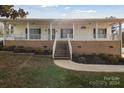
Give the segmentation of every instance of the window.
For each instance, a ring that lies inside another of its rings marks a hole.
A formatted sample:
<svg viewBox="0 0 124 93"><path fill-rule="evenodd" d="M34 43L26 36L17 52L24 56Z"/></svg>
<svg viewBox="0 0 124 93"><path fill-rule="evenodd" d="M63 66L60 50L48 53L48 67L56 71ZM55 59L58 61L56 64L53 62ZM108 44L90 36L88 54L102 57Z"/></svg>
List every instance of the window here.
<svg viewBox="0 0 124 93"><path fill-rule="evenodd" d="M69 28L71 29L61 29L61 38L67 38L69 34L69 38L73 38L73 29Z"/></svg>
<svg viewBox="0 0 124 93"><path fill-rule="evenodd" d="M11 26L11 34L15 33L14 32L14 26Z"/></svg>
<svg viewBox="0 0 124 93"><path fill-rule="evenodd" d="M107 36L107 30L105 29L98 29L98 38L106 38Z"/></svg>
<svg viewBox="0 0 124 93"><path fill-rule="evenodd" d="M98 38L107 38L107 29L105 28L99 28L98 31ZM93 38L96 38L96 29L94 27L93 32Z"/></svg>
<svg viewBox="0 0 124 93"><path fill-rule="evenodd" d="M55 37L55 31L57 30L53 29L52 30L52 38L54 41ZM50 40L50 29L48 29L48 40Z"/></svg>
<svg viewBox="0 0 124 93"><path fill-rule="evenodd" d="M29 31L29 38L32 39L41 39L41 29L39 28L30 28ZM27 39L27 27L25 31L26 37Z"/></svg>

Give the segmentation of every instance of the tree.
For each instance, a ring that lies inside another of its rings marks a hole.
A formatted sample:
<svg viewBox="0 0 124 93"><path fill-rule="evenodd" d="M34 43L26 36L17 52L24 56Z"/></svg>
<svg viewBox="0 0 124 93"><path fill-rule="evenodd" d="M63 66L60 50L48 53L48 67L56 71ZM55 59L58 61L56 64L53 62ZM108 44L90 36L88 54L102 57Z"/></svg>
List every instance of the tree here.
<svg viewBox="0 0 124 93"><path fill-rule="evenodd" d="M116 17L112 16L108 17L104 17L107 19L116 19Z"/></svg>
<svg viewBox="0 0 124 93"><path fill-rule="evenodd" d="M0 5L0 16L3 17L9 18L12 19L20 18L27 17L25 16L29 13L27 11L26 13L23 9L19 8L18 10L16 9L14 9L14 5Z"/></svg>

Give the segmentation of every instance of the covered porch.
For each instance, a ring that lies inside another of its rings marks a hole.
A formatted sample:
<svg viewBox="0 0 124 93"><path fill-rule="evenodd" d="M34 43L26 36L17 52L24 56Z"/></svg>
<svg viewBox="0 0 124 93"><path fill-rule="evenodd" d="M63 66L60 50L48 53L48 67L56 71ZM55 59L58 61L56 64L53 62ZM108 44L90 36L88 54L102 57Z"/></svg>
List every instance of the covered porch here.
<svg viewBox="0 0 124 93"><path fill-rule="evenodd" d="M24 20L2 20L3 24L4 22L4 27L3 36L4 40L40 40L68 40L68 37L70 40L85 41L91 41L98 40L96 41L105 40L119 40L119 39L121 35L121 24L122 24L120 20L119 21L117 20L81 20L60 20L46 19L38 20L34 19L34 20L29 19L31 20L25 19L26 20L22 19ZM113 31L112 26L114 25L118 25L118 33L116 30L113 34L112 29Z"/></svg>

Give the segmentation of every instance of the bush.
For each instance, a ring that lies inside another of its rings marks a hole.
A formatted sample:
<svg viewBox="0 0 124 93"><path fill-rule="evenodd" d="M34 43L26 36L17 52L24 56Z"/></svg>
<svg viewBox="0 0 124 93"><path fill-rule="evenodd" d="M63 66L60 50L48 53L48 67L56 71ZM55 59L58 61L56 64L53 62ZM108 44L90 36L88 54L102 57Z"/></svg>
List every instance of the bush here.
<svg viewBox="0 0 124 93"><path fill-rule="evenodd" d="M86 63L86 58L84 57L79 57L78 60L79 63Z"/></svg>
<svg viewBox="0 0 124 93"><path fill-rule="evenodd" d="M16 46L9 46L7 50L9 51L13 51L14 50Z"/></svg>
<svg viewBox="0 0 124 93"><path fill-rule="evenodd" d="M119 61L120 62L124 62L124 58L121 58L120 56Z"/></svg>
<svg viewBox="0 0 124 93"><path fill-rule="evenodd" d="M4 46L0 45L0 52Z"/></svg>
<svg viewBox="0 0 124 93"><path fill-rule="evenodd" d="M119 57L115 55L111 56L109 56L108 60L110 63L111 64L117 64L119 61Z"/></svg>
<svg viewBox="0 0 124 93"><path fill-rule="evenodd" d="M16 46L1 46L1 49L0 50L3 51L13 51L15 47Z"/></svg>
<svg viewBox="0 0 124 93"><path fill-rule="evenodd" d="M13 51L15 53L32 53L40 55L51 55L52 54L52 50L48 50L44 49L46 50L38 49L34 49L30 47L16 46L4 46L0 45L0 51Z"/></svg>
<svg viewBox="0 0 124 93"><path fill-rule="evenodd" d="M34 54L39 55L43 54L43 50L41 49L35 49L34 52Z"/></svg>
<svg viewBox="0 0 124 93"><path fill-rule="evenodd" d="M13 52L16 53L33 53L34 51L35 50L30 47L26 47L18 46L14 48Z"/></svg>
<svg viewBox="0 0 124 93"><path fill-rule="evenodd" d="M13 52L16 53L24 53L25 51L26 50L22 47L19 46L15 47L15 48Z"/></svg>
<svg viewBox="0 0 124 93"><path fill-rule="evenodd" d="M78 62L80 55L76 54L72 54L72 60L76 62Z"/></svg>
<svg viewBox="0 0 124 93"><path fill-rule="evenodd" d="M24 50L25 53L33 53L34 51L34 49L30 47L25 47Z"/></svg>
<svg viewBox="0 0 124 93"><path fill-rule="evenodd" d="M109 57L109 55L105 54L99 54L98 56L103 59L103 60L108 61Z"/></svg>
<svg viewBox="0 0 124 93"><path fill-rule="evenodd" d="M106 61L107 61L108 64L118 64L119 62L120 57L116 55L110 55L104 54L100 54L99 57L100 57Z"/></svg>
<svg viewBox="0 0 124 93"><path fill-rule="evenodd" d="M34 51L34 49L30 47L16 46L18 47L15 47L13 52L16 53L33 53Z"/></svg>
<svg viewBox="0 0 124 93"><path fill-rule="evenodd" d="M50 50L43 50L42 54L45 55L51 55L52 53L52 51Z"/></svg>

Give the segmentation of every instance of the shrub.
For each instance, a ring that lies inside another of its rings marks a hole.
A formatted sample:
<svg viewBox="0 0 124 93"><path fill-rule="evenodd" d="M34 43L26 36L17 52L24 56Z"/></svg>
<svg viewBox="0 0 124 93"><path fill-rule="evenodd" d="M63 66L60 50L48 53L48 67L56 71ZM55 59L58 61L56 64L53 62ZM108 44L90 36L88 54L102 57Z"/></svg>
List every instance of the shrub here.
<svg viewBox="0 0 124 93"><path fill-rule="evenodd" d="M34 54L39 55L40 55L44 52L43 51L42 49L35 49L34 52Z"/></svg>
<svg viewBox="0 0 124 93"><path fill-rule="evenodd" d="M34 51L34 49L30 47L16 46L18 47L15 47L13 52L16 53L33 53Z"/></svg>
<svg viewBox="0 0 124 93"><path fill-rule="evenodd" d="M16 46L16 48L24 48L24 46Z"/></svg>
<svg viewBox="0 0 124 93"><path fill-rule="evenodd" d="M25 47L24 50L25 53L33 53L34 51L34 49L30 47Z"/></svg>
<svg viewBox="0 0 124 93"><path fill-rule="evenodd" d="M20 47L17 46L17 48L16 46L13 52L16 53L24 53L25 52L24 48Z"/></svg>
<svg viewBox="0 0 124 93"><path fill-rule="evenodd" d="M4 46L0 45L0 51L13 51L15 53L32 53L40 55L51 55L52 54L52 50L48 50L44 49L46 50L38 49L34 49L31 47L15 46Z"/></svg>
<svg viewBox="0 0 124 93"><path fill-rule="evenodd" d="M45 55L51 55L52 54L52 50L43 50L42 54Z"/></svg>
<svg viewBox="0 0 124 93"><path fill-rule="evenodd" d="M16 46L8 46L8 50L7 48L8 51L13 51Z"/></svg>
<svg viewBox="0 0 124 93"><path fill-rule="evenodd" d="M121 58L120 56L119 61L120 62L124 62L124 58Z"/></svg>
<svg viewBox="0 0 124 93"><path fill-rule="evenodd" d="M72 54L72 60L76 62L80 61L79 60L80 55L78 54Z"/></svg>
<svg viewBox="0 0 124 93"><path fill-rule="evenodd" d="M1 49L3 51L13 51L15 47L16 46L2 46Z"/></svg>
<svg viewBox="0 0 124 93"><path fill-rule="evenodd" d="M84 57L79 57L78 60L79 63L86 63L86 58Z"/></svg>
<svg viewBox="0 0 124 93"><path fill-rule="evenodd" d="M78 55L79 57L86 56L86 54L82 53L84 54Z"/></svg>
<svg viewBox="0 0 124 93"><path fill-rule="evenodd" d="M105 60L108 64L117 64L119 61L120 57L116 55L111 55L103 54L99 54L99 58L100 57Z"/></svg>
<svg viewBox="0 0 124 93"><path fill-rule="evenodd" d="M103 59L103 60L108 61L109 57L109 55L105 54L99 54L98 56Z"/></svg>
<svg viewBox="0 0 124 93"><path fill-rule="evenodd" d="M4 46L0 45L0 52Z"/></svg>
<svg viewBox="0 0 124 93"><path fill-rule="evenodd" d="M115 55L111 56L109 56L108 60L110 63L111 64L117 64L119 61L119 57Z"/></svg>
<svg viewBox="0 0 124 93"><path fill-rule="evenodd" d="M93 56L97 56L97 54L95 53L90 54Z"/></svg>

